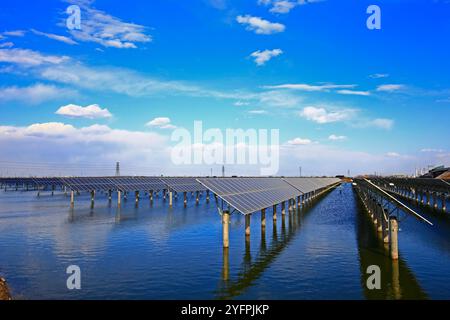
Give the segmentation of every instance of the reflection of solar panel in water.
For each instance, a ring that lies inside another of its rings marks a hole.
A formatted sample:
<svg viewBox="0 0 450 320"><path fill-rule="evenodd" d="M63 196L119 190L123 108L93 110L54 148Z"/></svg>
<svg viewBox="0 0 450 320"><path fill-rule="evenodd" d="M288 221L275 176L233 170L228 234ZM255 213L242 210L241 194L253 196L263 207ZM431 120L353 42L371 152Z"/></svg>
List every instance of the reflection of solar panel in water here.
<svg viewBox="0 0 450 320"><path fill-rule="evenodd" d="M280 178L200 178L197 180L210 190L216 194L222 199L243 214L247 214L258 211L262 209L268 208L274 205L301 195L302 193L284 181Z"/></svg>
<svg viewBox="0 0 450 320"><path fill-rule="evenodd" d="M172 190L178 193L188 192L201 191L206 190L206 189L203 185L199 183L195 177L160 177L161 181L166 184L168 189Z"/></svg>

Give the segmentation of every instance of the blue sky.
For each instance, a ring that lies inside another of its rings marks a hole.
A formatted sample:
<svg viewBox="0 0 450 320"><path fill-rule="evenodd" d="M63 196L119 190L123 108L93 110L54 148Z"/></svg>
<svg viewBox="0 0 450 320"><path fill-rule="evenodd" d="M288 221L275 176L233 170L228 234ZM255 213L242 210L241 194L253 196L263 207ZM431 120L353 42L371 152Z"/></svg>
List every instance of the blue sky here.
<svg viewBox="0 0 450 320"><path fill-rule="evenodd" d="M413 173L416 168L450 163L450 150L448 120L450 115L450 63L449 59L450 3L444 0L392 1L203 0L181 1L170 0L152 1L17 1L3 1L0 5L0 152L1 174L76 174L96 172L106 174L114 169L114 161L120 161L128 174L209 174L211 166L177 166L170 163L171 133L175 127L192 129L194 120L202 120L204 128L280 129L280 174L297 174L300 164L305 175L352 173ZM368 30L366 8L374 3L381 8L381 30ZM74 4L81 8L81 30L71 30L66 27L67 7ZM254 168L231 166L229 173L254 174ZM215 174L219 174L221 166L212 166Z"/></svg>

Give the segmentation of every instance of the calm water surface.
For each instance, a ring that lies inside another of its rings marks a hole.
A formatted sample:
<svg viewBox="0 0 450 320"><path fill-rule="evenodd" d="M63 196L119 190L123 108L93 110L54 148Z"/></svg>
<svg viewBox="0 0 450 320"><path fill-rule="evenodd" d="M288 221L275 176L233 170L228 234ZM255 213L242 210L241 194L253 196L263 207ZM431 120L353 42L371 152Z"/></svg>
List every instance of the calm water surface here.
<svg viewBox="0 0 450 320"><path fill-rule="evenodd" d="M399 234L400 260L394 263L387 257L386 250L367 218L351 186L347 184L324 195L313 204L283 218L279 212L276 226L272 222L272 213L268 209L266 230L261 230L259 213L252 216L250 241L245 241L243 216L236 214L231 217L229 250L222 250L221 221L214 202L206 204L203 199L197 207L192 197L184 210L181 198L176 201L173 210L161 198L156 198L152 207L146 198L142 199L137 209L131 199L118 211L115 200L109 206L106 195L98 195L94 209L90 209L89 197L85 195L77 196L74 210L69 209L69 199L61 194L51 195L44 193L38 199L35 192L0 192L0 274L7 279L14 297L20 299L302 299L381 299L414 298L450 299L450 220L442 214L417 208L435 223L434 227L428 226L411 217L401 220ZM374 291L365 289L366 267L374 263L382 268L382 289ZM70 291L66 287L66 267L73 264L80 266L82 274L82 289Z"/></svg>

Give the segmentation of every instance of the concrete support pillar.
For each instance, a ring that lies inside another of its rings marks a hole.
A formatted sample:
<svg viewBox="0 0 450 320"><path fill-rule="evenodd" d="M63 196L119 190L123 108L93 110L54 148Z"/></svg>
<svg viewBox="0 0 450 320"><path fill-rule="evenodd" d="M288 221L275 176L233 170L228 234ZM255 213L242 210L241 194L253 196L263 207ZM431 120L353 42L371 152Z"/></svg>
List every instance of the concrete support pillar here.
<svg viewBox="0 0 450 320"><path fill-rule="evenodd" d="M246 214L245 217L245 233L246 237L249 237L250 235L250 216L251 218L250 214Z"/></svg>
<svg viewBox="0 0 450 320"><path fill-rule="evenodd" d="M283 217L286 213L285 206L285 202L284 200L281 204L281 213Z"/></svg>
<svg viewBox="0 0 450 320"><path fill-rule="evenodd" d="M390 251L391 259L396 260L398 260L398 222L396 217L391 217L390 220Z"/></svg>
<svg viewBox="0 0 450 320"><path fill-rule="evenodd" d="M426 193L427 199L426 203L429 207L431 202L430 199L430 193L428 190Z"/></svg>
<svg viewBox="0 0 450 320"><path fill-rule="evenodd" d="M199 191L197 191L196 194L196 203L198 206L199 202Z"/></svg>
<svg viewBox="0 0 450 320"><path fill-rule="evenodd" d="M152 206L153 203L154 191L152 190L149 191L149 197L150 203Z"/></svg>
<svg viewBox="0 0 450 320"><path fill-rule="evenodd" d="M383 241L385 244L389 244L389 234L388 223L383 216L382 223ZM386 216L388 215L388 210L384 209L383 210Z"/></svg>
<svg viewBox="0 0 450 320"><path fill-rule="evenodd" d="M442 209L445 213L446 211L446 197L444 193L442 196Z"/></svg>
<svg viewBox="0 0 450 320"><path fill-rule="evenodd" d="M108 201L111 202L112 200L112 190L109 190L108 193Z"/></svg>
<svg viewBox="0 0 450 320"><path fill-rule="evenodd" d="M293 210L296 210L297 209L297 205L295 197L292 199L293 206Z"/></svg>
<svg viewBox="0 0 450 320"><path fill-rule="evenodd" d="M71 207L74 207L74 192L75 191L71 190L71 194L70 197L71 195L71 200L70 201Z"/></svg>
<svg viewBox="0 0 450 320"><path fill-rule="evenodd" d="M230 216L228 211L224 211L222 217L223 235L223 246L224 248L228 248L229 246L229 226Z"/></svg>
<svg viewBox="0 0 450 320"><path fill-rule="evenodd" d="M164 189L163 192L163 199L165 202L166 198L166 189Z"/></svg>
<svg viewBox="0 0 450 320"><path fill-rule="evenodd" d="M437 195L434 191L433 196L433 208L436 209L438 208Z"/></svg>
<svg viewBox="0 0 450 320"><path fill-rule="evenodd" d="M266 209L262 209L261 212L261 228L263 228L263 230L266 226Z"/></svg>
<svg viewBox="0 0 450 320"><path fill-rule="evenodd" d="M288 212L290 213L292 210L292 199L289 199L288 202Z"/></svg>
<svg viewBox="0 0 450 320"><path fill-rule="evenodd" d="M209 203L210 199L209 189L208 191L207 189L206 194L206 203Z"/></svg>
<svg viewBox="0 0 450 320"><path fill-rule="evenodd" d="M184 199L184 206L186 209L187 203L187 192L185 192L183 193Z"/></svg>
<svg viewBox="0 0 450 320"><path fill-rule="evenodd" d="M297 198L297 205L299 209L301 205L301 200L299 195Z"/></svg>
<svg viewBox="0 0 450 320"><path fill-rule="evenodd" d="M277 218L277 205L273 205L273 221L276 222Z"/></svg>
<svg viewBox="0 0 450 320"><path fill-rule="evenodd" d="M173 204L173 193L170 189L169 194L169 207L172 208Z"/></svg>
<svg viewBox="0 0 450 320"><path fill-rule="evenodd" d="M117 194L118 207L122 206L121 205L122 192L119 190L118 189Z"/></svg>

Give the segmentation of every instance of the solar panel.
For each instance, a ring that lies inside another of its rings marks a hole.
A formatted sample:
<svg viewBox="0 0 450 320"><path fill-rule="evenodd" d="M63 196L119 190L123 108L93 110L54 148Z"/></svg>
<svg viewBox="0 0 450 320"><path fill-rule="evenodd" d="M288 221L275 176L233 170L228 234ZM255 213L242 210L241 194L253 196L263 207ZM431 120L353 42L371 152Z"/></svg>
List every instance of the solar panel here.
<svg viewBox="0 0 450 320"><path fill-rule="evenodd" d="M143 190L148 191L152 190L154 191L161 190L165 188L165 184L157 177L114 177L110 180L116 185L116 189L123 191L139 191Z"/></svg>
<svg viewBox="0 0 450 320"><path fill-rule="evenodd" d="M172 190L178 193L188 192L201 191L206 190L206 189L203 185L199 183L195 177L161 177L160 179L162 182L166 184L167 188Z"/></svg>
<svg viewBox="0 0 450 320"><path fill-rule="evenodd" d="M102 190L106 191L107 190L113 190L117 189L116 185L112 182L110 178L106 177L72 177L70 178L63 178L64 184L72 190L77 191L83 191Z"/></svg>
<svg viewBox="0 0 450 320"><path fill-rule="evenodd" d="M249 214L256 211L270 207L274 205L301 195L302 193L284 181L280 178L199 178L198 181L208 189L215 193L219 197L243 214Z"/></svg>

